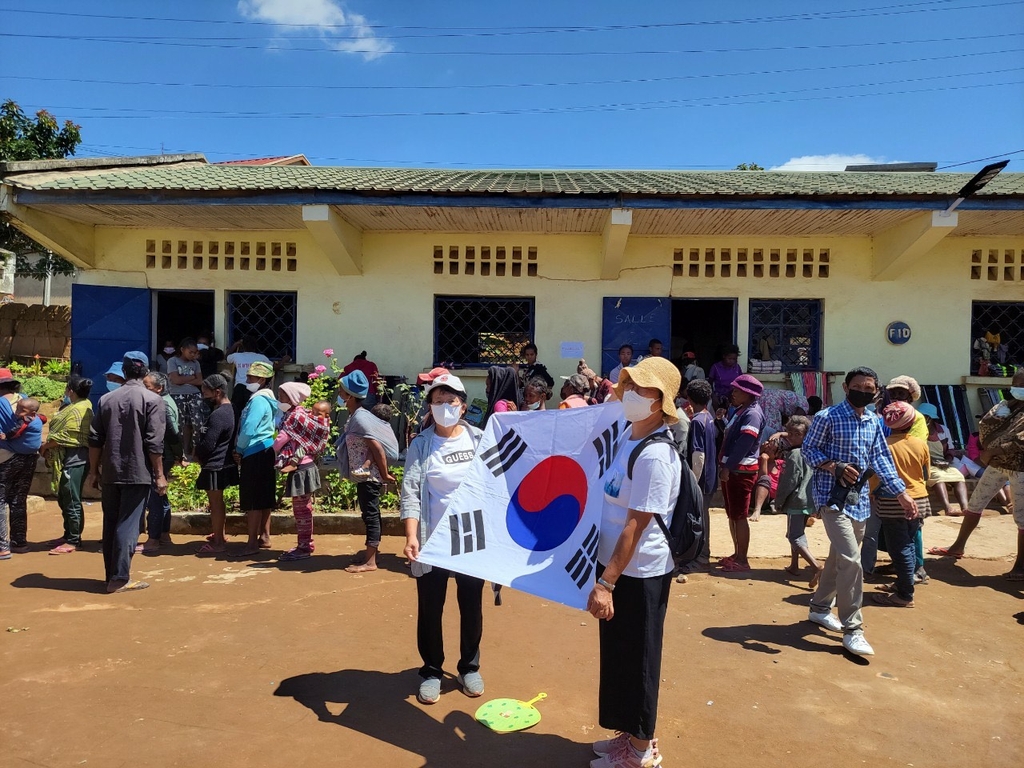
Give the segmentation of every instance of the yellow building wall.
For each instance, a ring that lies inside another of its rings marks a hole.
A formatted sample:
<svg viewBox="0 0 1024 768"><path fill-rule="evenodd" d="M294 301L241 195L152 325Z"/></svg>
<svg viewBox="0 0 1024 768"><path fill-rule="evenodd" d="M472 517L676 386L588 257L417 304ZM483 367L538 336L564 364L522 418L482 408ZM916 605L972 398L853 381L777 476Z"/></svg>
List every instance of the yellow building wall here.
<svg viewBox="0 0 1024 768"><path fill-rule="evenodd" d="M761 238L755 237L630 237L619 280L600 280L602 238L591 235L364 233L361 275L340 277L307 232L235 232L160 230L124 230L100 228L97 234L97 269L80 273L80 283L215 291L216 333L225 340L225 290L298 291L298 363L320 363L323 348L333 348L343 364L365 348L384 373L410 376L431 366L433 351L433 302L435 295L523 296L536 298L535 327L541 360L556 377L574 372L577 359L559 359L561 341L583 341L585 358L596 366L601 356L602 299L607 296L659 296L737 299L737 338L746 362L749 299L810 298L823 300L822 369L842 372L858 365L873 366L884 380L905 372L928 384L959 384L967 373L972 300L1024 301L1024 283L970 279L972 250L1013 249L1020 258L1024 244L1011 238L947 238L893 282L872 281L872 240L868 237ZM828 251L828 277L736 277L706 277L672 276L675 250L730 250L734 265L739 249L770 251ZM480 246L537 248L538 275L526 277L434 274L434 248ZM296 272L223 270L223 242L295 243ZM906 345L893 346L884 338L887 324L899 320L910 324L914 335ZM216 272L208 268L210 242L221 243L221 266ZM481 373L465 373L471 396L483 396ZM204 269L194 269L191 251L196 240L204 244ZM172 242L171 268L163 268L162 242ZM187 243L186 267L178 268L178 243ZM148 259L147 240L157 243L155 259Z"/></svg>

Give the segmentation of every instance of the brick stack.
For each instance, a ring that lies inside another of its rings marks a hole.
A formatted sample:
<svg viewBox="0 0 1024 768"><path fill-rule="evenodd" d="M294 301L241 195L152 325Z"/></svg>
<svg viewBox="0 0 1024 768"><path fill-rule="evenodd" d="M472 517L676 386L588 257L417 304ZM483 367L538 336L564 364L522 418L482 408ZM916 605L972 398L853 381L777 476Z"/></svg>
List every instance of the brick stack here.
<svg viewBox="0 0 1024 768"><path fill-rule="evenodd" d="M70 358L70 307L65 305L44 306L13 303L0 306L0 360L25 362L37 356L42 359Z"/></svg>

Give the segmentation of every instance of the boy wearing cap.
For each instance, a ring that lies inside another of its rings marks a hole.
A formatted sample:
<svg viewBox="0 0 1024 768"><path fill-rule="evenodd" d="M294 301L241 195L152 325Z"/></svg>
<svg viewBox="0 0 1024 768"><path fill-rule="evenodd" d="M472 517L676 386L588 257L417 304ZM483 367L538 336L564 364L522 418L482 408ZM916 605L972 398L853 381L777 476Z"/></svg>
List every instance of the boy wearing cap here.
<svg viewBox="0 0 1024 768"><path fill-rule="evenodd" d="M727 424L721 451L719 476L721 480L725 507L735 551L719 563L725 572L744 572L750 570L747 556L749 545L749 527L748 518L752 492L758 474L760 438L764 423L764 415L757 401L763 391L763 384L751 374L742 374L733 379L730 400L736 410Z"/></svg>
<svg viewBox="0 0 1024 768"><path fill-rule="evenodd" d="M897 579L895 585L888 590L873 594L874 603L892 607L914 607L914 587L916 563L915 538L929 509L928 493L926 484L930 460L928 446L924 441L910 434L917 414L913 406L906 402L894 401L883 409L882 418L892 434L886 439L898 474L906 486L907 492L916 503L916 509L906 511L892 494L879 484L874 493L876 510L884 532L887 550L893 562Z"/></svg>

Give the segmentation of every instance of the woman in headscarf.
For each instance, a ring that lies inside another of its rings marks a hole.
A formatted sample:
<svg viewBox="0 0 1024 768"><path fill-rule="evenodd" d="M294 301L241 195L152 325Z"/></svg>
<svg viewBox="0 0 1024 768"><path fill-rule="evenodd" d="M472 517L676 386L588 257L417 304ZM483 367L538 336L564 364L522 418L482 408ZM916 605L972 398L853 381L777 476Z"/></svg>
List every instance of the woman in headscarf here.
<svg viewBox="0 0 1024 768"><path fill-rule="evenodd" d="M285 415L273 447L277 456L276 464L281 471L287 473L287 477L284 495L291 498L293 514L296 522L297 546L281 555L279 561L294 561L310 557L314 549L313 538L313 495L320 490L321 480L316 462L324 451L330 431L330 423L319 420L303 405L312 393L309 384L297 382L286 382L279 387L278 407Z"/></svg>
<svg viewBox="0 0 1024 768"><path fill-rule="evenodd" d="M261 547L260 539L276 503L276 474L274 470L275 456L273 446L275 435L274 418L278 411L277 400L271 389L274 373L272 365L257 360L250 365L246 379L251 397L242 412L237 434L235 460L240 468L239 496L241 510L246 514L248 539L243 549L233 555L244 557L257 554Z"/></svg>
<svg viewBox="0 0 1024 768"><path fill-rule="evenodd" d="M487 410L480 428L485 427L492 414L517 410L521 398L518 375L510 366L491 366L488 370L485 382L485 389L488 401Z"/></svg>
<svg viewBox="0 0 1024 768"><path fill-rule="evenodd" d="M89 379L73 374L69 379L61 409L50 421L47 441L41 446L41 451L52 471L52 487L56 494L64 522L63 538L50 550L50 554L58 555L72 553L81 546L81 536L84 523L82 500L82 490L88 467L88 436L93 414L92 405L89 398L93 382Z"/></svg>
<svg viewBox="0 0 1024 768"><path fill-rule="evenodd" d="M239 484L239 471L230 453L235 431L235 421L228 380L223 375L213 374L204 379L201 390L210 412L203 437L196 446L195 457L202 467L196 482L196 488L206 492L210 509L212 532L207 542L198 550L197 555L213 555L226 552L225 529L226 508L224 498L224 489Z"/></svg>

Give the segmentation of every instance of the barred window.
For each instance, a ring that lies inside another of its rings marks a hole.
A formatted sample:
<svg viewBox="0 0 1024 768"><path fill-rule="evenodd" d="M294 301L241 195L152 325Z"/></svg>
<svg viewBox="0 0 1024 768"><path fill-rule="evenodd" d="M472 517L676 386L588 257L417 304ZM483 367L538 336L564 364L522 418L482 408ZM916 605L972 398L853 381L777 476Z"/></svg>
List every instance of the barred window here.
<svg viewBox="0 0 1024 768"><path fill-rule="evenodd" d="M1016 367L1024 366L1024 302L974 301L972 305L971 330L971 359L970 371L972 375L1010 376Z"/></svg>
<svg viewBox="0 0 1024 768"><path fill-rule="evenodd" d="M783 372L819 370L820 360L822 300L750 300L749 340L749 360L761 359L779 361Z"/></svg>
<svg viewBox="0 0 1024 768"><path fill-rule="evenodd" d="M256 350L275 360L285 356L296 358L297 294L293 292L276 292L264 291L250 292L232 291L227 293L227 323L228 343L232 344L242 338L252 338Z"/></svg>
<svg viewBox="0 0 1024 768"><path fill-rule="evenodd" d="M434 361L447 367L481 367L519 362L522 347L532 339L534 334L534 298L456 297L435 297L435 332Z"/></svg>

